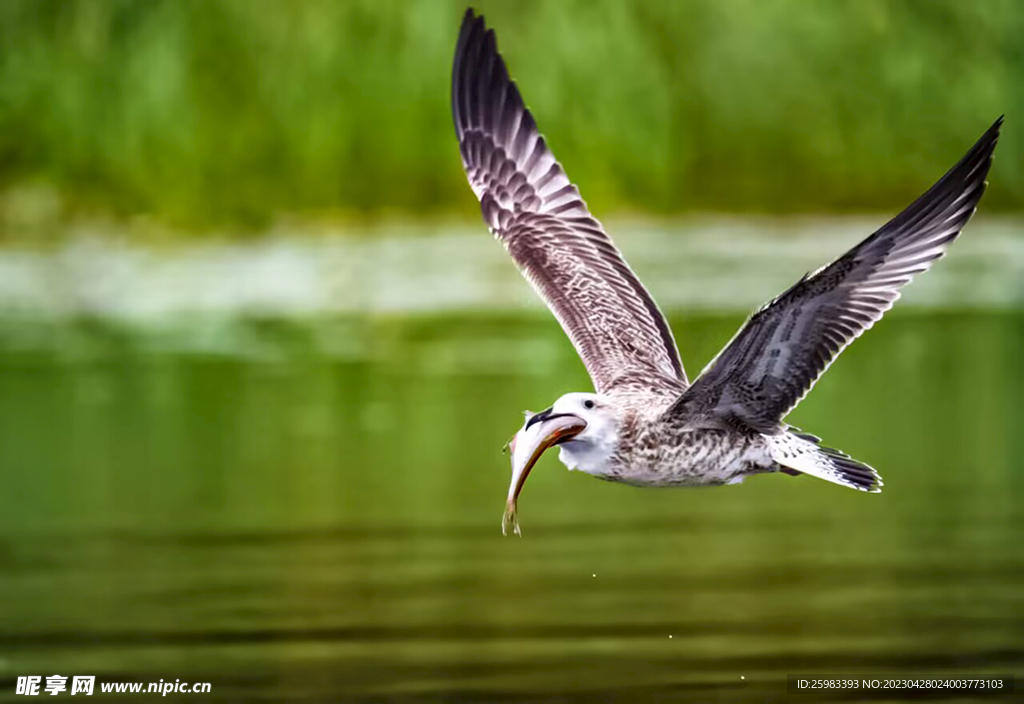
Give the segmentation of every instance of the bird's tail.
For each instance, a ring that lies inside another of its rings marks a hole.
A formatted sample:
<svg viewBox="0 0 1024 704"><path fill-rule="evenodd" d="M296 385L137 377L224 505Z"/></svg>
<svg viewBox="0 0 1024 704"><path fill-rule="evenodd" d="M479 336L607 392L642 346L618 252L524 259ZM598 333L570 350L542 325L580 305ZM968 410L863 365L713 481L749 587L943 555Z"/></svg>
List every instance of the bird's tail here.
<svg viewBox="0 0 1024 704"><path fill-rule="evenodd" d="M877 472L869 466L851 458L846 454L838 450L820 445L820 438L791 428L790 431L769 437L770 455L783 471L812 475L830 482L867 492L880 492L883 482Z"/></svg>

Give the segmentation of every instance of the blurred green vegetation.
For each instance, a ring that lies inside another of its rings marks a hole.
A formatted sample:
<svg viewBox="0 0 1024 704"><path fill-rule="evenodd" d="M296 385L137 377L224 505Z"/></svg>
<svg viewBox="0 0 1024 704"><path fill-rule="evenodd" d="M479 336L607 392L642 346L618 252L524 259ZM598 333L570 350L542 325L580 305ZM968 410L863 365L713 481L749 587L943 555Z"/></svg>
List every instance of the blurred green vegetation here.
<svg viewBox="0 0 1024 704"><path fill-rule="evenodd" d="M500 46L557 155L600 214L611 210L665 214L693 211L790 212L893 210L921 193L1003 112L1008 116L985 207L1006 210L1024 206L1024 50L1024 7L1013 0L809 2L744 0L716 1L521 0L516 2L475 2L498 32ZM261 227L289 213L306 218L348 219L398 214L472 216L476 207L463 181L448 111L449 65L465 0L304 1L264 0L5 0L0 5L0 187L9 194L41 188L56 193L61 212L150 216L184 227Z"/></svg>

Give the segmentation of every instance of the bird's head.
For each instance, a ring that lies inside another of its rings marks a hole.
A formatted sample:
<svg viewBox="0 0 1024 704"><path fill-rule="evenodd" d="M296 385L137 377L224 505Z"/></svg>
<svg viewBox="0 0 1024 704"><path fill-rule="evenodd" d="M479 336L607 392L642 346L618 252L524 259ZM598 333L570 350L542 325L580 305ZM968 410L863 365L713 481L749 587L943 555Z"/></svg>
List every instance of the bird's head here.
<svg viewBox="0 0 1024 704"><path fill-rule="evenodd" d="M525 423L508 445L512 458L512 475L503 522L503 533L511 526L516 534L520 532L516 517L517 500L529 473L545 450L557 444L560 448L560 459L572 469L578 466L586 470L603 466L615 451L618 439L619 419L612 402L598 394L576 392L563 395L547 410L534 414L527 412Z"/></svg>
<svg viewBox="0 0 1024 704"><path fill-rule="evenodd" d="M577 452L588 446L613 446L618 434L619 418L614 404L607 398L595 393L573 392L561 396L547 412L554 416L574 416L585 423L578 433L559 440L557 444L564 449L571 448ZM527 424L537 421L535 416L527 419Z"/></svg>

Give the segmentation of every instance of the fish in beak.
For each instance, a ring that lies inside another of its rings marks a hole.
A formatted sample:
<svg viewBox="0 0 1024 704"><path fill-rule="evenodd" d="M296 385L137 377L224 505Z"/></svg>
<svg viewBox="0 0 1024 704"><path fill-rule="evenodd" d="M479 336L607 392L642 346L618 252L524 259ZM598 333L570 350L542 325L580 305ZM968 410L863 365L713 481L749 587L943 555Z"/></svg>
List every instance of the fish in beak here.
<svg viewBox="0 0 1024 704"><path fill-rule="evenodd" d="M506 536L510 526L515 534L521 535L517 517L517 501L529 473L544 451L550 447L573 438L587 427L586 421L576 415L565 413L557 414L548 409L540 413L529 416L524 425L507 446L511 454L512 474L502 526L502 531Z"/></svg>

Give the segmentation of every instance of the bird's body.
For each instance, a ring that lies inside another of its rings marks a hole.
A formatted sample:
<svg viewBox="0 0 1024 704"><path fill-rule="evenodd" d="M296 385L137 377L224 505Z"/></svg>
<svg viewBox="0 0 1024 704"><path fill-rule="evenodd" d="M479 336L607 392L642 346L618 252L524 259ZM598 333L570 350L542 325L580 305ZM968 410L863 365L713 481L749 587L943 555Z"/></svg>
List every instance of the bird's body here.
<svg viewBox="0 0 1024 704"><path fill-rule="evenodd" d="M712 486L737 483L750 474L774 471L775 464L769 454L770 438L756 433L698 428L674 428L656 420L648 424L636 426L632 433L624 435L620 450L603 466L589 467L581 465L576 468L603 479L644 487L677 487ZM572 469L574 459L565 443L560 452L563 463Z"/></svg>
<svg viewBox="0 0 1024 704"><path fill-rule="evenodd" d="M712 427L685 417L666 417L664 412L675 399L647 397L622 399L615 405L618 421L616 432L605 436L609 451L592 451L587 442L570 440L559 443L560 459L570 470L577 470L605 480L643 487L690 487L738 484L748 475L782 471L784 467L775 457L796 461L802 457L815 458L820 451L812 436L786 431L768 434L745 428Z"/></svg>
<svg viewBox="0 0 1024 704"><path fill-rule="evenodd" d="M972 215L983 192L1002 118L998 119L965 156L916 202L833 262L806 276L753 314L737 334L691 384L682 365L671 330L653 300L586 205L541 136L497 50L495 36L471 10L465 14L456 50L452 78L452 109L463 165L487 224L561 323L591 376L596 393L568 393L540 414L531 414L511 443L514 470L504 525L515 525L515 503L529 470L547 447L558 445L565 466L608 480L641 486L702 486L738 483L753 473L807 474L862 491L878 492L882 483L875 470L783 422L843 349L881 318L899 296L900 288L942 256Z"/></svg>

